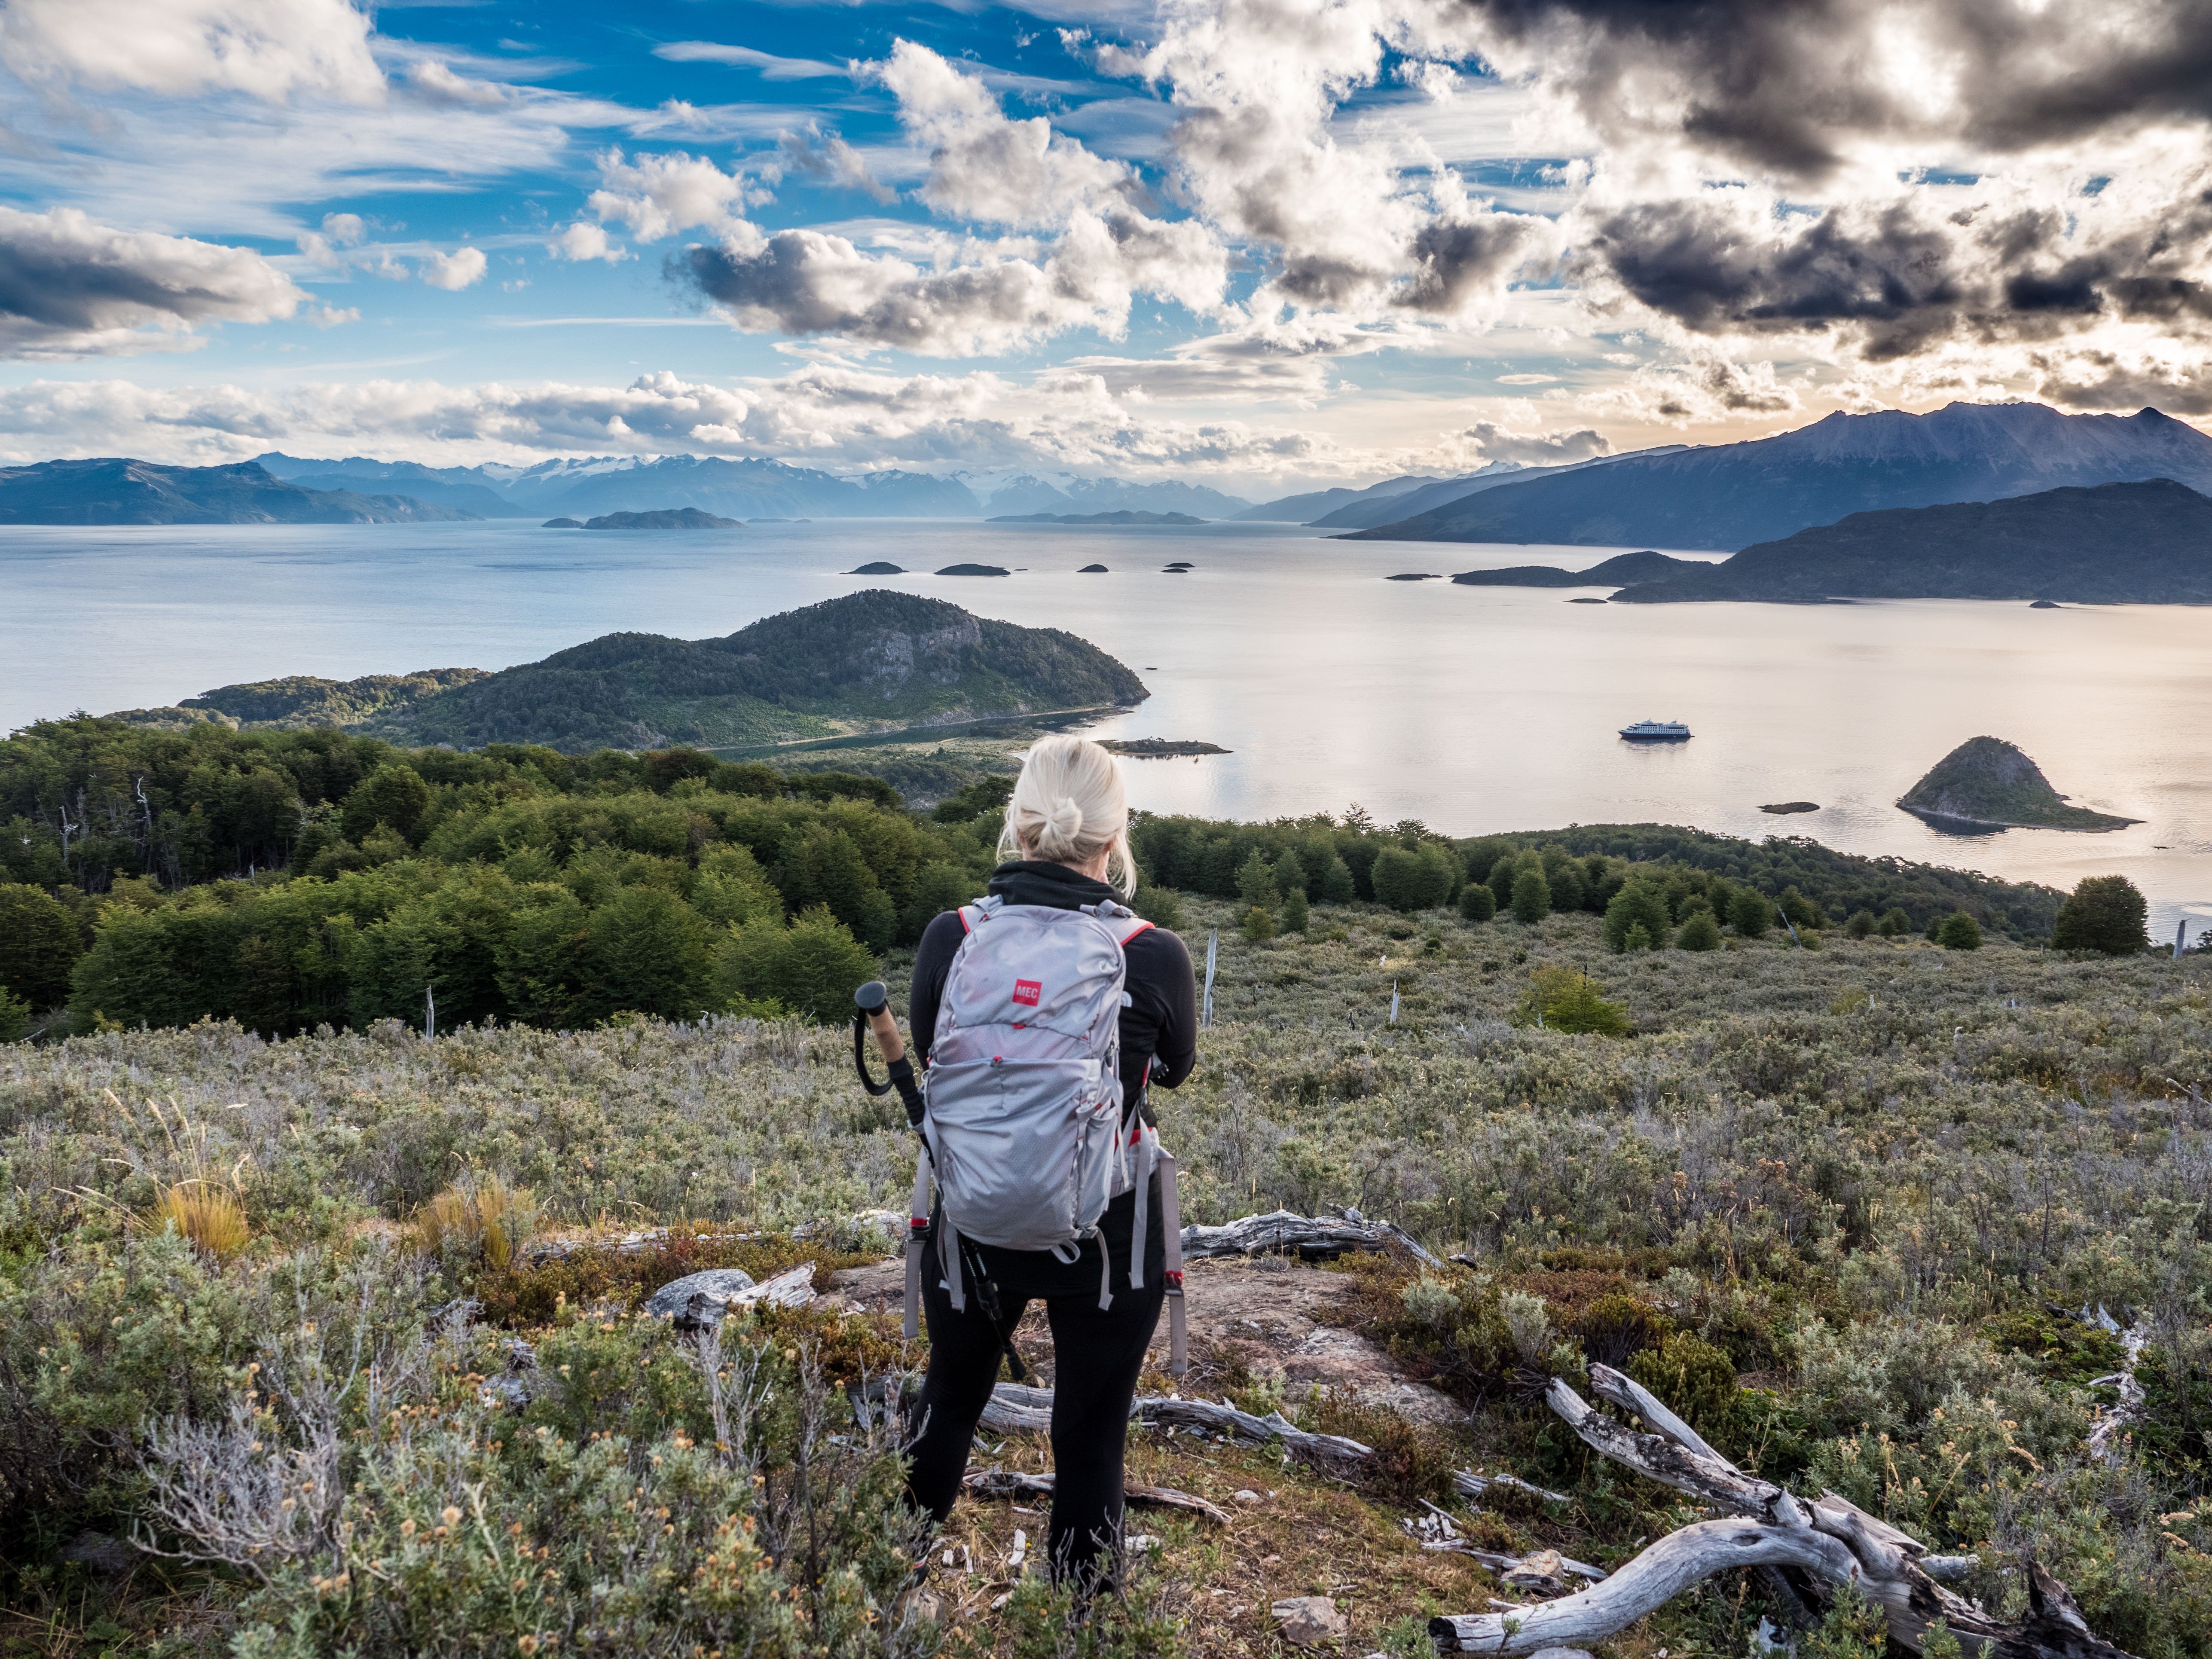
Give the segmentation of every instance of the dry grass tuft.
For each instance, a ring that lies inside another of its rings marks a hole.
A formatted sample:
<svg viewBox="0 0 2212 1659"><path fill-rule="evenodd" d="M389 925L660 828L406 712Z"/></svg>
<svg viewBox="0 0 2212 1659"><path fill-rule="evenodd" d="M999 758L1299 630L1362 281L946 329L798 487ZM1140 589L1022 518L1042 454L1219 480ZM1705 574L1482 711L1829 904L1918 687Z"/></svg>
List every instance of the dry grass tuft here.
<svg viewBox="0 0 2212 1659"><path fill-rule="evenodd" d="M530 1189L511 1187L495 1176L473 1178L438 1193L410 1216L406 1234L414 1249L430 1255L457 1254L480 1259L495 1272L506 1269L535 1224L538 1210Z"/></svg>
<svg viewBox="0 0 2212 1659"><path fill-rule="evenodd" d="M237 1194L229 1188L203 1179L191 1177L162 1188L145 1222L154 1232L172 1227L207 1257L216 1262L227 1261L242 1251L251 1236L245 1209Z"/></svg>

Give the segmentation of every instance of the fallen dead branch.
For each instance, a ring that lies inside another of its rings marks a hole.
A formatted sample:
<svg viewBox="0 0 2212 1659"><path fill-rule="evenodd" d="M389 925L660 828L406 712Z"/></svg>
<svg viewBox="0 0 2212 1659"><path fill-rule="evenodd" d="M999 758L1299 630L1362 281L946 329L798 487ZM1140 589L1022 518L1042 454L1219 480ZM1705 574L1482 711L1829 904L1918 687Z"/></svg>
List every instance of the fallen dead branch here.
<svg viewBox="0 0 2212 1659"><path fill-rule="evenodd" d="M1589 1383L1599 1398L1641 1419L1651 1432L1640 1432L1601 1413L1561 1379L1553 1379L1547 1398L1553 1410L1600 1455L1724 1512L1726 1518L1695 1522L1657 1540L1601 1583L1553 1601L1431 1620L1429 1632L1441 1651L1525 1656L1543 1648L1601 1642L1717 1571L1740 1568L1778 1570L1789 1589L1811 1606L1825 1603L1828 1586L1854 1583L1884 1609L1892 1638L1917 1653L1930 1624L1941 1618L1967 1654L1980 1659L2129 1659L2121 1650L2095 1638L2064 1586L2031 1560L2025 1565L2031 1607L2026 1619L2005 1622L1942 1586L1923 1565L1926 1547L1831 1492L1809 1501L1737 1469L1639 1384L1607 1366L1592 1365Z"/></svg>
<svg viewBox="0 0 2212 1659"><path fill-rule="evenodd" d="M1348 1209L1340 1217L1304 1217L1285 1210L1251 1216L1217 1226L1193 1224L1183 1229L1181 1245L1185 1261L1215 1256L1294 1254L1308 1261L1356 1251L1377 1252L1401 1246L1425 1266L1441 1268L1444 1264L1392 1222L1367 1220L1357 1209Z"/></svg>
<svg viewBox="0 0 2212 1659"><path fill-rule="evenodd" d="M1188 1401L1171 1396L1139 1396L1131 1406L1131 1419L1149 1425L1196 1429L1255 1443L1279 1442L1293 1454L1301 1455L1325 1467L1358 1464L1373 1456L1372 1449L1344 1437L1311 1433L1299 1429L1276 1412L1261 1418L1241 1411L1228 1403ZM996 1387L980 1421L996 1432L1048 1431L1051 1426L1052 1390L1002 1382Z"/></svg>
<svg viewBox="0 0 2212 1659"><path fill-rule="evenodd" d="M1056 1478L1053 1474L1029 1474L995 1468L968 1474L963 1481L968 1491L981 1498L1011 1498L1018 1497L1050 1498L1055 1490ZM1124 1500L1131 1504L1172 1509L1197 1514L1224 1526L1231 1524L1231 1514L1202 1498L1164 1487L1124 1486Z"/></svg>

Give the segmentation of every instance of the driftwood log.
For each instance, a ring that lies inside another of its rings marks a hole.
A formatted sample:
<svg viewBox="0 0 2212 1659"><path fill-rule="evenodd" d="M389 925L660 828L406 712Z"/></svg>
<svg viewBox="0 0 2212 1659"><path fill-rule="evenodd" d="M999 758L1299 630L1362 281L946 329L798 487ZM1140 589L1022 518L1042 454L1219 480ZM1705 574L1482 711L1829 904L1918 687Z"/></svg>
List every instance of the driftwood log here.
<svg viewBox="0 0 2212 1659"><path fill-rule="evenodd" d="M1352 1251L1380 1252L1399 1246L1426 1266L1441 1268L1444 1264L1392 1222L1368 1220L1354 1207L1336 1217L1304 1217L1285 1210L1251 1216L1218 1226L1191 1224L1182 1231L1182 1251L1186 1260L1219 1256L1294 1254L1307 1261L1329 1257Z"/></svg>
<svg viewBox="0 0 2212 1659"><path fill-rule="evenodd" d="M1553 1380L1547 1396L1551 1408L1600 1455L1723 1512L1723 1518L1698 1522L1662 1538L1599 1584L1560 1599L1496 1612L1435 1618L1428 1628L1440 1651L1525 1656L1545 1647L1584 1645L1609 1638L1707 1577L1733 1568L1778 1571L1787 1593L1815 1607L1826 1602L1829 1587L1854 1583L1885 1612L1891 1637L1917 1654L1931 1623L1941 1618L1966 1654L1979 1659L2130 1659L2092 1633L2065 1588L2033 1561L2026 1563L2030 1613L2019 1622L2001 1621L1939 1583L1924 1545L1830 1492L1809 1501L1737 1469L1640 1385L1610 1367L1592 1365L1589 1382L1600 1399L1642 1420L1647 1433L1599 1413L1562 1380Z"/></svg>
<svg viewBox="0 0 2212 1659"><path fill-rule="evenodd" d="M963 1479L966 1489L979 1498L1011 1499L1018 1497L1051 1498L1056 1488L1056 1477L1051 1474L1031 1474L994 1468L969 1474ZM1231 1523L1231 1514L1204 1498L1169 1488L1138 1486L1124 1486L1125 1502L1132 1504L1172 1509L1197 1514L1224 1526Z"/></svg>

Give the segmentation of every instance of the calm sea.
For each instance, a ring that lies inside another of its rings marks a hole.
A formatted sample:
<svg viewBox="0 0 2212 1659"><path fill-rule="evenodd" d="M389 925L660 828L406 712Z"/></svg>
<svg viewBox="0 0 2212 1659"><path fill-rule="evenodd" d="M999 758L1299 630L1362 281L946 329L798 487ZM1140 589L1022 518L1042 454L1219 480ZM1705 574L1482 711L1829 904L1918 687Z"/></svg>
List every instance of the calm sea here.
<svg viewBox="0 0 2212 1659"><path fill-rule="evenodd" d="M1304 528L1218 525L1183 531L849 520L752 527L738 535L551 532L515 522L410 526L14 529L0 532L0 726L62 713L168 703L219 684L296 672L337 678L451 665L499 668L618 629L704 637L864 585L839 572L880 558L922 572L967 559L1012 567L1008 580L898 576L875 584L950 599L983 615L1074 631L1139 671L1153 696L1098 733L1212 740L1231 755L1130 764L1134 797L1145 807L1255 819L1360 805L1383 822L1413 817L1458 835L1588 822L1658 820L1740 835L1806 834L1830 845L2068 885L2086 874L2124 872L2145 889L2166 939L2184 907L2212 918L2212 615L2186 607L2061 608L1932 600L1826 606L1571 605L1574 591L1468 588L1384 577L1538 562L1583 567L1618 550L1334 542ZM1969 839L1936 834L1890 804L1957 742L1984 732L2018 742L2077 803L2145 821L2108 836L2023 831ZM1614 731L1643 717L1685 720L1698 735L1682 746L1632 747ZM1778 818L1762 803L1815 800L1819 812Z"/></svg>

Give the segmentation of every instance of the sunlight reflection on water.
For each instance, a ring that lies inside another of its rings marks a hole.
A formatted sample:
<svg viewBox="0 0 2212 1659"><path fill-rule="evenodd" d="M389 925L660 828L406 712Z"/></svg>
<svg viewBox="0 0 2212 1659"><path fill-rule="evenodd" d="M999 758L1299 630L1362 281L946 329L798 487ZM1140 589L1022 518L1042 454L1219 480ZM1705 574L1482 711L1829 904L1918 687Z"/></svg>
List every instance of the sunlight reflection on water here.
<svg viewBox="0 0 2212 1659"><path fill-rule="evenodd" d="M1805 834L1828 844L2069 885L2081 875L2123 871L2145 887L2170 940L2175 906L2212 895L2212 672L2197 640L2204 613L2185 607L2062 608L1930 600L1821 607L1573 605L1576 590L1477 589L1382 577L1533 562L1586 567L1620 550L1334 542L1298 527L1235 525L1172 531L851 520L755 526L738 534L547 532L527 521L404 526L10 529L0 532L0 720L170 702L222 684L295 672L341 678L433 666L507 666L617 629L703 637L872 583L949 599L988 617L1069 629L1142 671L1152 699L1099 734L1209 739L1235 752L1203 760L1131 763L1134 799L1152 809L1255 818L1363 805L1384 821L1413 816L1455 834L1612 820L1683 823L1739 835ZM1935 833L1890 804L1954 744L1983 732L2019 742L2078 803L2148 821L2106 836L2025 831L1966 839ZM885 557L918 572L965 560L1027 568L1010 579L841 576L854 564ZM1684 746L1628 745L1615 729L1644 717L1686 720L1698 736ZM1777 818L1759 805L1803 798L1820 811Z"/></svg>

